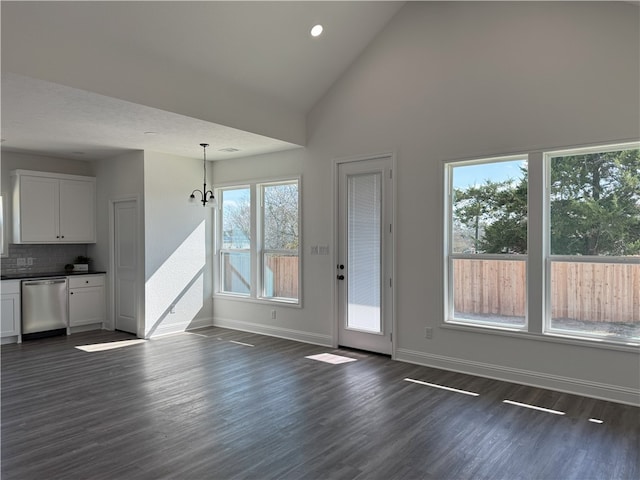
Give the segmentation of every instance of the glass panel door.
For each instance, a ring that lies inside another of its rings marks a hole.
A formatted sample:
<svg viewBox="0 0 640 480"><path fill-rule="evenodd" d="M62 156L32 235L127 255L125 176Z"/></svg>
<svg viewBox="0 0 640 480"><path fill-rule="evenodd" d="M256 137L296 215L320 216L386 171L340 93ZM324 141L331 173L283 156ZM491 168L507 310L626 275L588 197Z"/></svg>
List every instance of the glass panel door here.
<svg viewBox="0 0 640 480"><path fill-rule="evenodd" d="M392 232L393 202L392 157L379 157L371 159L340 163L337 167L337 237L336 274L338 345L392 355L393 293L392 283L393 261L393 236Z"/></svg>

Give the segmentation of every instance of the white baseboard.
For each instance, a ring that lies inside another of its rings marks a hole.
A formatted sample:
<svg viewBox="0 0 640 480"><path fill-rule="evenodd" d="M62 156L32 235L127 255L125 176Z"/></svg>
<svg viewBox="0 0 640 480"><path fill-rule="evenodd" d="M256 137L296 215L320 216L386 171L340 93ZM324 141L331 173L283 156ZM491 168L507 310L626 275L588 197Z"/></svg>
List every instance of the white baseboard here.
<svg viewBox="0 0 640 480"><path fill-rule="evenodd" d="M248 322L218 317L214 317L213 322L214 326L271 336L307 343L330 347L332 346L332 337L329 335L323 335L296 330L279 327Z"/></svg>
<svg viewBox="0 0 640 480"><path fill-rule="evenodd" d="M537 372L471 361L399 348L396 352L395 359L401 361L452 371L542 388L636 406L640 406L640 391L608 384L587 381L566 377L545 374Z"/></svg>

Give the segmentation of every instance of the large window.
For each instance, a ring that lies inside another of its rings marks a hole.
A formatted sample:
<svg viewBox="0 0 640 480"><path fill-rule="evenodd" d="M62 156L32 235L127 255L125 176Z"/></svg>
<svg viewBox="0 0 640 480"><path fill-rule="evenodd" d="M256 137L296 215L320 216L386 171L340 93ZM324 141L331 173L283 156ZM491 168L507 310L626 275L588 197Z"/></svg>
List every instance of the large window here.
<svg viewBox="0 0 640 480"><path fill-rule="evenodd" d="M218 255L218 294L254 299L299 304L300 266L299 258L300 246L299 223L299 179L282 181L220 188L218 194L220 208L217 233Z"/></svg>
<svg viewBox="0 0 640 480"><path fill-rule="evenodd" d="M586 148L544 153L532 151L528 156L446 163L446 322L632 345L640 344L640 151L638 143L614 146Z"/></svg>
<svg viewBox="0 0 640 480"><path fill-rule="evenodd" d="M527 157L510 157L506 158L453 164L448 165L449 204L448 217L449 232L448 239L448 282L449 300L447 321L522 330L526 326L527 212Z"/></svg>
<svg viewBox="0 0 640 480"><path fill-rule="evenodd" d="M585 149L546 154L548 173L548 238L549 244L547 260L548 309L545 326L546 333L620 340L640 340L640 150L636 148Z"/></svg>

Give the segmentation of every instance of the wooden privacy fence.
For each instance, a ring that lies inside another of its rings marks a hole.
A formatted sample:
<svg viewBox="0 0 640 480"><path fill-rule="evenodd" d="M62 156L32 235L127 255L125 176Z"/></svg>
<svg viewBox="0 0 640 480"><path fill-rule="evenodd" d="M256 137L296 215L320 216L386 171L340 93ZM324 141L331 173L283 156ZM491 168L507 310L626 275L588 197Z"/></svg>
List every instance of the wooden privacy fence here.
<svg viewBox="0 0 640 480"><path fill-rule="evenodd" d="M640 323L640 264L613 264L566 262L552 262L551 281L551 294L552 318L566 318L584 321ZM456 259L454 263L453 279L454 283L454 308L456 312L473 314L511 316L524 316L526 312L526 262L503 260L478 260Z"/></svg>
<svg viewBox="0 0 640 480"><path fill-rule="evenodd" d="M275 297L286 298L298 298L298 266L299 264L297 256L268 256L266 259L266 265L267 269L265 273L265 289L273 289L268 293Z"/></svg>
<svg viewBox="0 0 640 480"><path fill-rule="evenodd" d="M298 298L298 256L266 256L266 267L263 282L266 296L284 298ZM237 254L223 256L224 266L224 292L249 293L251 288L250 281L251 275L250 254Z"/></svg>

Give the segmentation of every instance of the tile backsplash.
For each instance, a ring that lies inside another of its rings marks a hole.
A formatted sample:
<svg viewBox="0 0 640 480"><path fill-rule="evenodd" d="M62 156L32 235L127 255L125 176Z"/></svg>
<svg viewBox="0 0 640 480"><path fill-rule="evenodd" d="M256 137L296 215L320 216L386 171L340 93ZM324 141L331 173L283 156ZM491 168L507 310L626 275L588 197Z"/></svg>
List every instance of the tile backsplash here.
<svg viewBox="0 0 640 480"><path fill-rule="evenodd" d="M73 263L77 256L87 256L87 245L81 244L53 245L49 244L43 245L8 244L8 256L1 258L0 269L2 274L32 273L41 273L62 272L66 264ZM18 259L24 258L27 263L30 258L32 265L18 266Z"/></svg>

